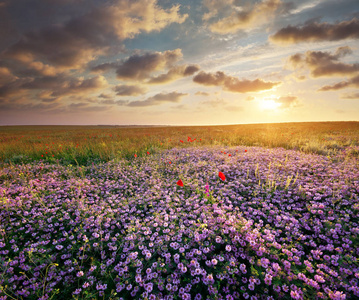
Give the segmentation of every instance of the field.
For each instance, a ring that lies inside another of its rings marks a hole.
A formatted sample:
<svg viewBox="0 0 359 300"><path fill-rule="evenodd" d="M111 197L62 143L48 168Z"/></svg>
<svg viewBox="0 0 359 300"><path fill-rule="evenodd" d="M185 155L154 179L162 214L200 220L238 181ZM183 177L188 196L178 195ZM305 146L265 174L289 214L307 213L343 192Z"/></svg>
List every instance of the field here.
<svg viewBox="0 0 359 300"><path fill-rule="evenodd" d="M359 122L329 122L192 127L52 127L0 127L0 299L252 299L359 299Z"/></svg>

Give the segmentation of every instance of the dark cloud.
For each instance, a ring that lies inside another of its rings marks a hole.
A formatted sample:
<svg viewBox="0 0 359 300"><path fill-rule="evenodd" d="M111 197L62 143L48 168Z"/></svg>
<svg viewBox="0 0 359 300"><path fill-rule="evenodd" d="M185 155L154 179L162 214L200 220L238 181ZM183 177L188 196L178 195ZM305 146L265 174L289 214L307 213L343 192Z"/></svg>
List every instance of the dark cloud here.
<svg viewBox="0 0 359 300"><path fill-rule="evenodd" d="M290 25L286 27L281 29L273 35L269 37L272 42L291 44L303 42L335 41L339 40L350 39L359 39L359 18L354 18L349 21L343 21L335 24L311 22L302 26L294 26Z"/></svg>
<svg viewBox="0 0 359 300"><path fill-rule="evenodd" d="M359 88L359 75L357 75L349 80L336 83L332 85L327 85L320 88L319 91L329 91L338 90L350 87Z"/></svg>
<svg viewBox="0 0 359 300"><path fill-rule="evenodd" d="M75 94L86 94L107 87L107 82L104 76L96 76L88 79L67 77L60 75L62 76L50 76L38 77L20 85L19 88L27 90L31 90L38 89L47 90L51 91L50 97L55 97L68 95Z"/></svg>
<svg viewBox="0 0 359 300"><path fill-rule="evenodd" d="M112 99L113 97L113 96L109 94L101 93L102 94L98 95L99 98L108 99Z"/></svg>
<svg viewBox="0 0 359 300"><path fill-rule="evenodd" d="M297 68L308 68L310 71L312 77L335 76L352 76L356 74L359 70L359 64L357 63L351 64L339 62L340 58L353 52L349 47L339 47L334 54L328 52L316 51L308 51L304 54L300 54L298 53L289 57L289 62L292 67Z"/></svg>
<svg viewBox="0 0 359 300"><path fill-rule="evenodd" d="M143 87L136 85L119 85L113 88L116 93L116 95L123 96L135 96L145 94L147 91L147 89Z"/></svg>
<svg viewBox="0 0 359 300"><path fill-rule="evenodd" d="M7 8L8 4L4 1L1 1L0 4L0 52L4 46L18 36L19 33L16 27L16 25L14 21L9 13Z"/></svg>
<svg viewBox="0 0 359 300"><path fill-rule="evenodd" d="M36 111L45 112L49 112L60 107L60 103L27 103L12 101L8 101L4 102L0 102L0 111L23 111L30 112Z"/></svg>
<svg viewBox="0 0 359 300"><path fill-rule="evenodd" d="M209 86L221 86L225 90L232 92L243 93L252 92L256 92L264 90L268 90L280 84L282 82L266 82L260 79L251 80L243 79L239 79L235 77L226 75L224 72L218 71L215 73L206 73L202 71L194 77L193 80L196 83Z"/></svg>
<svg viewBox="0 0 359 300"><path fill-rule="evenodd" d="M170 50L163 52L157 52L147 53L143 55L135 55L131 56L126 60L119 64L116 71L117 77L118 79L127 80L143 80L148 78L152 72L159 71L172 67L176 62L182 58L182 54L181 49L176 49L174 50Z"/></svg>
<svg viewBox="0 0 359 300"><path fill-rule="evenodd" d="M34 30L23 35L20 40L5 51L6 57L15 59L24 62L29 62L37 60L60 67L67 68L80 68L98 56L108 52L113 41L121 41L128 38L132 38L139 33L144 32L159 31L172 22L182 23L188 16L178 14L179 6L174 6L168 9L164 9L157 5L157 0L122 1L118 0L112 5L105 5L96 8L80 17L73 19L62 25L55 25L39 30Z"/></svg>
<svg viewBox="0 0 359 300"><path fill-rule="evenodd" d="M102 64L101 64L91 68L91 72L97 73L101 73L106 72L112 69L115 69L118 65L118 63L104 63Z"/></svg>
<svg viewBox="0 0 359 300"><path fill-rule="evenodd" d="M280 9L283 5L282 1L278 0L263 0L252 5L242 6L234 6L231 14L210 25L210 28L212 32L223 34L234 33L241 29L246 29L255 27L266 22L270 18L274 16L277 11L283 11Z"/></svg>
<svg viewBox="0 0 359 300"><path fill-rule="evenodd" d="M124 105L132 107L141 107L159 105L163 103L177 103L181 101L181 98L189 94L184 93L172 92L170 93L160 93L141 101L135 101L121 100L117 101L118 106L119 105Z"/></svg>
<svg viewBox="0 0 359 300"><path fill-rule="evenodd" d="M113 105L117 104L115 100L111 99L106 99L108 100L103 100L99 102L102 104L109 105Z"/></svg>
<svg viewBox="0 0 359 300"><path fill-rule="evenodd" d="M161 84L170 82L180 78L192 75L201 69L198 65L183 65L181 66L175 66L169 69L169 71L165 74L161 74L157 76L151 77L147 82L147 83L152 84Z"/></svg>

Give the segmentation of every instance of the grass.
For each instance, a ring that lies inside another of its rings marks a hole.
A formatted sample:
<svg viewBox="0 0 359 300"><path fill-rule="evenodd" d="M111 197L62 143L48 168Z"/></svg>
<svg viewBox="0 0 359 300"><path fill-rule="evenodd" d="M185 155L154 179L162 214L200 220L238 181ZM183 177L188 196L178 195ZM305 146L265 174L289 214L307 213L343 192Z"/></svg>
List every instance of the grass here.
<svg viewBox="0 0 359 300"><path fill-rule="evenodd" d="M251 124L247 125L163 127L132 127L98 126L6 126L0 127L0 161L7 163L25 163L42 160L55 163L86 165L100 161L108 161L118 158L132 159L134 155L141 156L161 150L176 147L183 147L209 145L235 146L239 145L252 146L260 146L272 148L283 147L281 148L300 150L306 153L314 153L332 156L336 156L345 151L344 157L359 156L359 122L314 122L308 123Z"/></svg>

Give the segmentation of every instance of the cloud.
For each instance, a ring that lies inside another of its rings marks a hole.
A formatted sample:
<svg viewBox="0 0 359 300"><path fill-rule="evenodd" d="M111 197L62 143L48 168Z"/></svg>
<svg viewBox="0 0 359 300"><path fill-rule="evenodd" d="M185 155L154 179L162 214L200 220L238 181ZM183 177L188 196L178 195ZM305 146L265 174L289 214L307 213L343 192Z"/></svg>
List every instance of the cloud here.
<svg viewBox="0 0 359 300"><path fill-rule="evenodd" d="M134 96L141 95L146 93L147 89L144 88L140 86L134 85L119 85L113 88L116 93L116 95L123 96Z"/></svg>
<svg viewBox="0 0 359 300"><path fill-rule="evenodd" d="M131 56L126 60L119 64L116 71L117 77L118 79L127 80L142 80L148 78L152 72L163 70L172 66L176 62L182 58L182 54L181 49L175 49L162 52L157 52L147 53L143 55L135 55Z"/></svg>
<svg viewBox="0 0 359 300"><path fill-rule="evenodd" d="M354 93L349 93L341 95L341 98L344 99L359 99L359 92L352 92Z"/></svg>
<svg viewBox="0 0 359 300"><path fill-rule="evenodd" d="M12 82L16 80L17 78L17 77L13 75L11 71L6 67L0 67L0 85L4 85L4 84Z"/></svg>
<svg viewBox="0 0 359 300"><path fill-rule="evenodd" d="M31 62L37 60L57 66L69 69L80 68L98 56L107 53L110 49L113 42L135 37L138 33L145 32L158 31L172 23L182 23L188 16L179 14L179 5L173 6L167 9L158 6L156 0L140 0L136 1L126 0L116 0L113 5L104 5L96 8L82 16L68 21L64 24L51 26L40 30L34 30L23 35L20 40L5 51L5 56L22 62Z"/></svg>
<svg viewBox="0 0 359 300"><path fill-rule="evenodd" d="M209 11L208 13L204 13L202 19L202 20L206 21L215 16L216 16L219 11L223 11L226 7L227 8L233 4L235 0L225 0L221 1L215 0L202 0L203 4Z"/></svg>
<svg viewBox="0 0 359 300"><path fill-rule="evenodd" d="M340 62L339 59L344 56L352 53L352 51L349 47L345 46L346 47L339 47L334 54L328 52L316 51L307 51L304 55L299 53L293 55L289 57L289 63L292 67L297 68L303 69L308 68L312 77L316 78L317 77L344 76L352 76L356 74L359 70L359 64L357 63L349 64Z"/></svg>
<svg viewBox="0 0 359 300"><path fill-rule="evenodd" d="M169 69L167 73L152 77L147 81L147 83L152 84L161 84L170 82L176 80L180 78L185 77L192 75L201 69L198 65L183 65L181 66L175 66Z"/></svg>
<svg viewBox="0 0 359 300"><path fill-rule="evenodd" d="M347 81L343 81L336 83L332 85L327 85L322 87L317 91L327 91L338 90L346 88L351 87L359 88L359 75L356 76Z"/></svg>
<svg viewBox="0 0 359 300"><path fill-rule="evenodd" d="M194 82L200 84L208 86L221 86L225 90L232 92L243 93L252 92L256 92L264 90L268 90L280 84L282 82L267 82L260 79L251 80L243 79L239 79L235 77L226 75L224 72L218 71L215 73L206 73L202 71L196 75L193 79Z"/></svg>
<svg viewBox="0 0 359 300"><path fill-rule="evenodd" d="M108 71L112 69L115 69L118 65L118 63L104 63L99 65L98 65L91 68L91 72L96 73L103 73Z"/></svg>
<svg viewBox="0 0 359 300"><path fill-rule="evenodd" d="M106 99L112 99L113 97L113 96L109 94L101 93L102 94L98 95L99 98Z"/></svg>
<svg viewBox="0 0 359 300"><path fill-rule="evenodd" d="M159 105L163 103L169 102L170 103L176 103L180 102L182 97L187 95L189 94L185 93L172 92L170 93L160 93L141 101L135 101L121 100L117 101L118 106L119 105L123 105L133 107L141 107Z"/></svg>
<svg viewBox="0 0 359 300"><path fill-rule="evenodd" d="M273 100L276 102L281 104L280 108L286 108L295 107L299 105L299 102L297 97L296 96L292 96L288 95L289 96L282 96Z"/></svg>
<svg viewBox="0 0 359 300"><path fill-rule="evenodd" d="M55 97L68 95L75 94L86 94L101 89L106 88L108 84L104 76L97 76L87 79L82 78L84 77L73 78L71 77L69 78L62 75L60 76L48 76L38 77L20 85L19 88L27 90L41 89L44 90L50 90L51 92L50 96Z"/></svg>
<svg viewBox="0 0 359 300"><path fill-rule="evenodd" d="M272 42L286 44L291 44L303 42L335 41L347 39L359 39L359 19L354 18L349 21L343 21L339 23L332 24L324 22L325 23L320 23L314 22L306 24L302 26L294 26L290 25L286 27L281 29L269 38Z"/></svg>
<svg viewBox="0 0 359 300"><path fill-rule="evenodd" d="M195 95L202 96L210 96L210 94L206 92L199 91L195 93Z"/></svg>
<svg viewBox="0 0 359 300"><path fill-rule="evenodd" d="M233 11L229 16L225 17L214 23L209 26L212 32L223 34L234 33L241 29L246 29L255 27L265 22L274 15L276 11L280 9L282 5L282 1L278 0L264 0L254 4L251 6L243 7L235 6L232 11Z"/></svg>

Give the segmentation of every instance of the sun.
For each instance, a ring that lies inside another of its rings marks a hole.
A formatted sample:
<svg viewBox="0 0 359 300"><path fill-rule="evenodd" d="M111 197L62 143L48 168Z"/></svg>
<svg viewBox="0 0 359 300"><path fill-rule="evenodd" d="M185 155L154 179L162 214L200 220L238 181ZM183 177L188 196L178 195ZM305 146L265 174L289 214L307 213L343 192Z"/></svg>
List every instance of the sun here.
<svg viewBox="0 0 359 300"><path fill-rule="evenodd" d="M281 104L277 102L272 98L265 98L261 100L259 106L264 110L274 110L278 109L281 105Z"/></svg>

